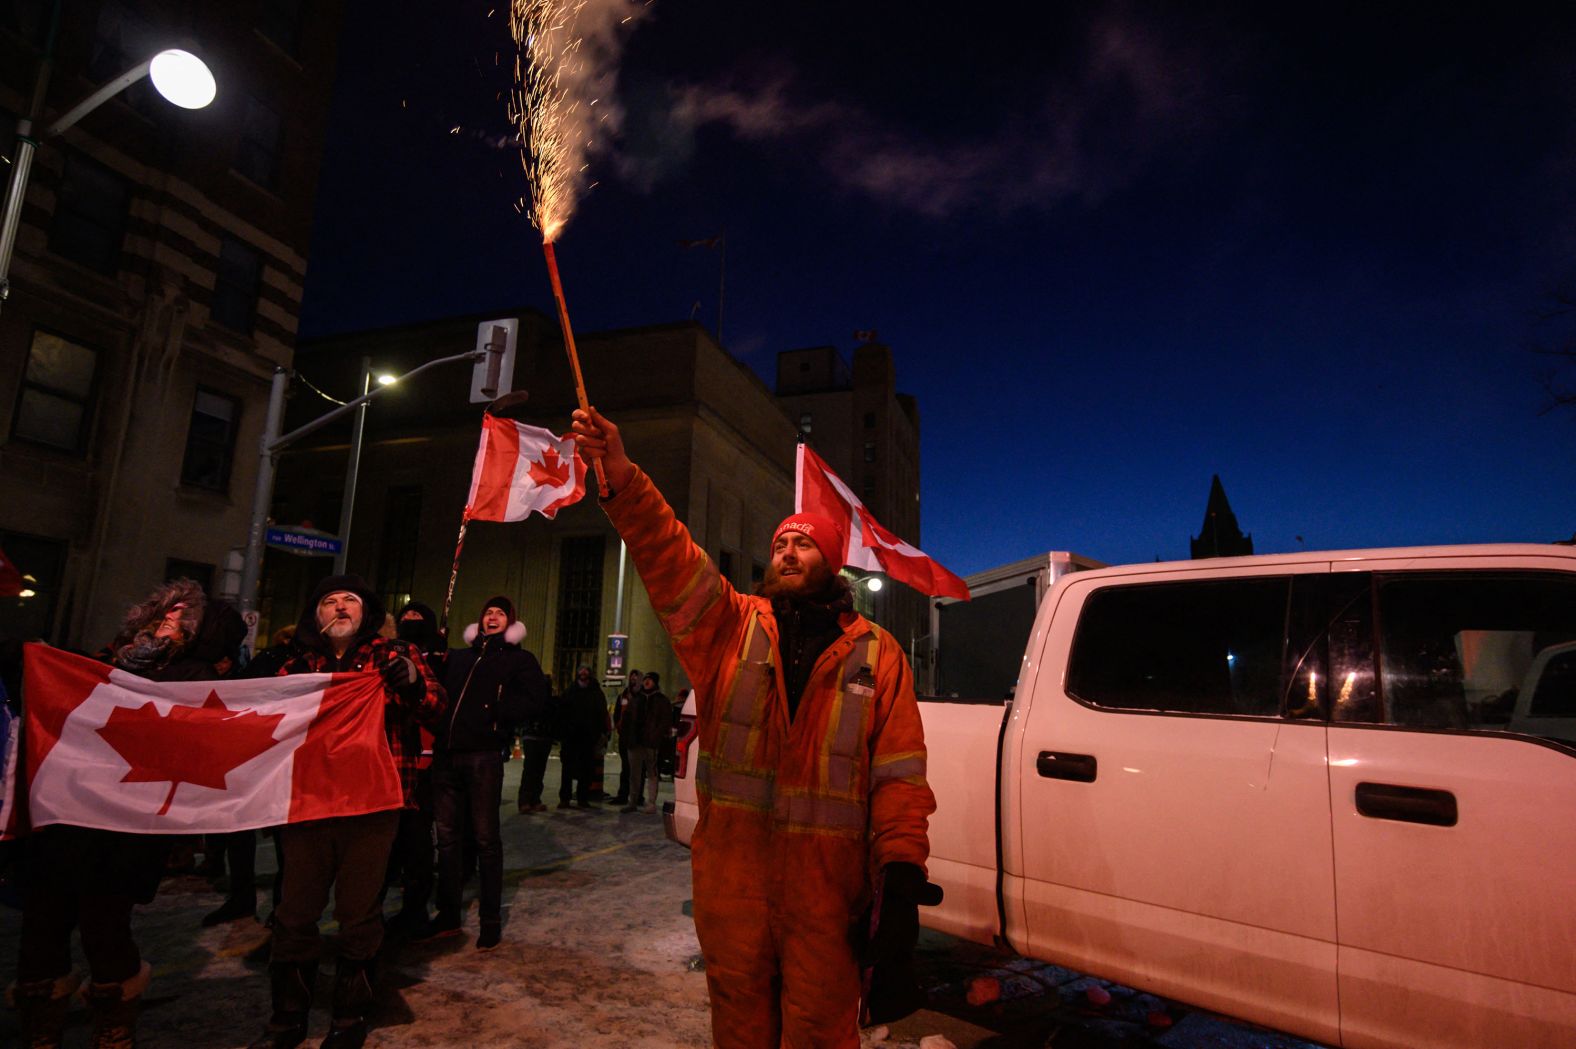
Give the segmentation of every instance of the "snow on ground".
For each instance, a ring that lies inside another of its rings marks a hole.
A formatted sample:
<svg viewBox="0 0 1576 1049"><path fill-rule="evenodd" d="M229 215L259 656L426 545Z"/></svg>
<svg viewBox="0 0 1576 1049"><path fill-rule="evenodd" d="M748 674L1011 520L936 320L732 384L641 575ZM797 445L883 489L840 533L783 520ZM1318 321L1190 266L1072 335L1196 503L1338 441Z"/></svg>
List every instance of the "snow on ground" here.
<svg viewBox="0 0 1576 1049"><path fill-rule="evenodd" d="M539 1047L543 1049L683 1049L710 1046L706 983L690 912L689 851L665 840L660 815L620 814L610 806L519 815L513 803L520 762L506 764L502 834L505 848L504 943L492 953L476 952L475 882L468 888L464 935L426 944L387 942L378 978L379 1000L370 1047ZM203 878L183 876L166 879L157 898L133 916L138 944L155 969L138 1032L143 1049L222 1049L245 1045L261 1031L269 1012L265 928L250 920L203 930L199 918L223 899ZM0 979L13 980L21 915L5 909L0 912ZM327 1031L332 960L322 966L309 1046ZM87 1014L79 1006L73 1012L66 1045L85 1046L89 1038ZM267 885L274 870L272 847L265 839L258 852L259 885ZM0 1045L17 1042L15 1012L0 1009ZM888 1038L879 1049L917 1049L918 1043ZM389 891L387 914L399 909L398 888ZM549 793L557 788L557 761L549 765ZM331 909L322 925L333 949ZM259 894L263 915L270 909L266 887ZM610 765L609 786L616 781L616 758Z"/></svg>

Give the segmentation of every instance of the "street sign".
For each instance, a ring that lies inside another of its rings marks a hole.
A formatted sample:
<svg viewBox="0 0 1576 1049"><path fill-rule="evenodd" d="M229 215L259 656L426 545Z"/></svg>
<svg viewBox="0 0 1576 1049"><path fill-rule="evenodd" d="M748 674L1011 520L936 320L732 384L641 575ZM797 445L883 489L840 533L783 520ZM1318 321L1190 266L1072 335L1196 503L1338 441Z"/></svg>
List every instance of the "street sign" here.
<svg viewBox="0 0 1576 1049"><path fill-rule="evenodd" d="M516 317L481 322L478 326L476 350L485 354L474 366L470 396L471 403L490 402L511 391L519 321Z"/></svg>
<svg viewBox="0 0 1576 1049"><path fill-rule="evenodd" d="M604 674L604 684L608 686L622 682L624 675L625 660L628 648L628 636L623 634L614 633L607 636L606 660Z"/></svg>
<svg viewBox="0 0 1576 1049"><path fill-rule="evenodd" d="M339 537L313 529L294 527L271 527L266 530L265 541L267 546L304 556L333 556L339 553L343 545Z"/></svg>
<svg viewBox="0 0 1576 1049"><path fill-rule="evenodd" d="M246 627L246 635L243 643L247 652L255 652L257 632L260 620L260 613L254 610L248 610L241 615Z"/></svg>

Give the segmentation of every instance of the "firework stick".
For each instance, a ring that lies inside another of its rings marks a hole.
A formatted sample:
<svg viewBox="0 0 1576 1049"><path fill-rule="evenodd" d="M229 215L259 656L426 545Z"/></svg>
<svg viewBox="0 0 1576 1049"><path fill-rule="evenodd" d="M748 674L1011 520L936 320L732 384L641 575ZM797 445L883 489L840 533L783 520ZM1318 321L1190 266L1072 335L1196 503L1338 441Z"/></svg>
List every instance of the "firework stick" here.
<svg viewBox="0 0 1576 1049"><path fill-rule="evenodd" d="M543 248L561 325L564 343L572 369L579 406L588 412L590 408L558 269L553 241L544 239ZM610 488L606 479L602 462L600 458L592 460L597 480L600 498L610 497Z"/></svg>
<svg viewBox="0 0 1576 1049"><path fill-rule="evenodd" d="M459 564L468 525L470 508L468 505L462 515L462 520L458 535L451 573L440 622L440 628L446 635L447 621L452 604L453 595L456 583Z"/></svg>

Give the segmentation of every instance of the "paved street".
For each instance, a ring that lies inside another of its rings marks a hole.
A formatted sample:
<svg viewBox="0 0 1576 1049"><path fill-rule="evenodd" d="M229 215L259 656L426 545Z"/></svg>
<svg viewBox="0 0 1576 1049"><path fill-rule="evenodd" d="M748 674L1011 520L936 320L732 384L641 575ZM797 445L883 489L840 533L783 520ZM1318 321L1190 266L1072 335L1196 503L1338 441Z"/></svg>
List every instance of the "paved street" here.
<svg viewBox="0 0 1576 1049"><path fill-rule="evenodd" d="M607 807L519 816L512 805L520 763L505 766L505 926L503 947L487 955L475 952L475 908L466 915L466 935L424 945L389 942L382 967L376 1028L368 1044L389 1049L442 1046L625 1047L632 1049L677 1049L709 1045L705 982L689 910L689 853L665 839L659 815L619 814ZM1292 1049L1306 1043L1243 1028L1062 970L927 932L921 942L921 977L932 1006L886 1031L867 1031L866 1043L888 1049L917 1049L925 1036L944 1035L959 1049L1023 1049L1133 1046ZM156 973L141 1022L146 1049L223 1049L246 1044L262 1027L267 1015L265 930L251 921L202 930L198 919L222 900L202 878L168 878L154 902L136 913L137 938ZM0 912L0 976L12 980L19 921L16 911ZM74 1011L67 1046L87 1045L87 1016ZM12 1044L17 1034L15 1013L0 1012L0 1044ZM273 874L272 850L259 848L260 884ZM314 1014L313 1045L327 1027L326 1009ZM319 999L326 1003L331 963L319 979ZM969 990L996 996L971 1006ZM549 794L558 782L556 760L548 771ZM610 760L609 786L616 778L617 759Z"/></svg>

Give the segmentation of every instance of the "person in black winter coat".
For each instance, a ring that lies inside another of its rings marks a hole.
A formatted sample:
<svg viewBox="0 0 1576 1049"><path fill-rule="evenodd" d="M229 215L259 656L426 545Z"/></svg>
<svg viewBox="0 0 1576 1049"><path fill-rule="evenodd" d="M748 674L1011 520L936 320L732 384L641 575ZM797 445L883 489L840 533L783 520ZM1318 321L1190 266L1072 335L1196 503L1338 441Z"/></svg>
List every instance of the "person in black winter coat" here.
<svg viewBox="0 0 1576 1049"><path fill-rule="evenodd" d="M539 711L531 714L518 726L522 760L522 768L517 800L519 812L523 814L545 811L547 807L543 801L545 770L553 746L555 735L554 713L555 702L550 696L547 704Z"/></svg>
<svg viewBox="0 0 1576 1049"><path fill-rule="evenodd" d="M460 931L464 818L467 801L476 841L479 879L479 951L498 947L501 929L502 859L499 822L503 769L502 749L516 725L543 714L548 703L549 685L535 656L519 646L525 634L508 597L496 596L485 602L479 621L464 631L470 647L449 652L444 680L450 700L449 714L436 733L432 771L439 860L438 912L428 928L425 939Z"/></svg>
<svg viewBox="0 0 1576 1049"><path fill-rule="evenodd" d="M432 772L434 734L413 719L404 725L402 744L408 753L419 755L416 761L415 808L403 810L389 862L388 883L397 878L402 890L400 911L388 922L389 928L407 935L417 935L425 931L428 921L428 904L433 894L434 840L434 818ZM446 667L447 649L436 613L424 603L412 601L399 610L395 617L397 637L409 642L418 649L435 676L442 679Z"/></svg>
<svg viewBox="0 0 1576 1049"><path fill-rule="evenodd" d="M589 666L577 668L576 681L567 688L557 704L558 734L561 741L561 776L558 809L568 809L572 804L581 808L590 808L594 763L600 760L600 755L596 753L598 741L612 732L605 693L594 681Z"/></svg>

